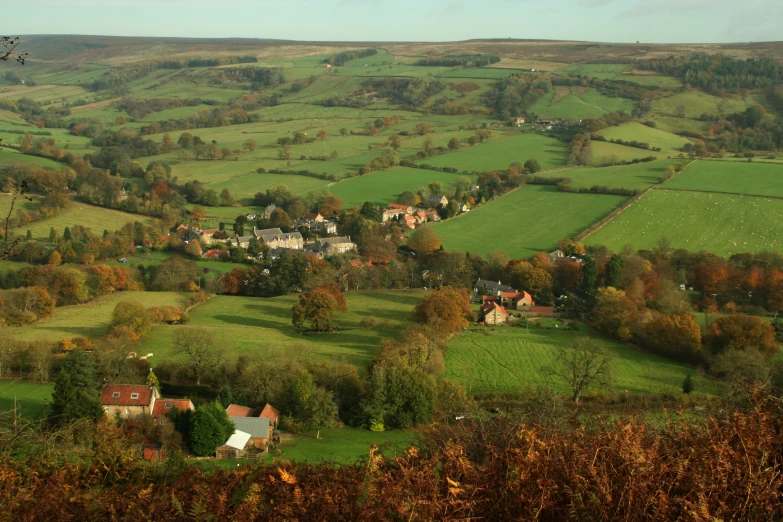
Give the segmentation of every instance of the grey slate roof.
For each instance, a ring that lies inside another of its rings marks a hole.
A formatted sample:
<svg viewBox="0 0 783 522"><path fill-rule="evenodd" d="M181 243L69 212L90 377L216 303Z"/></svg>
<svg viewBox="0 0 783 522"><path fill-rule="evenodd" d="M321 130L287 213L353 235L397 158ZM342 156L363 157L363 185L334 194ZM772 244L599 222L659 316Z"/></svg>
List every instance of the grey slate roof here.
<svg viewBox="0 0 783 522"><path fill-rule="evenodd" d="M252 438L261 438L265 439L269 438L269 419L261 417L229 417L234 424L237 430L250 434Z"/></svg>
<svg viewBox="0 0 783 522"><path fill-rule="evenodd" d="M511 286L502 284L497 281L493 281L480 279L475 283L474 288L479 291L484 290L494 293L501 292L509 292L516 291Z"/></svg>

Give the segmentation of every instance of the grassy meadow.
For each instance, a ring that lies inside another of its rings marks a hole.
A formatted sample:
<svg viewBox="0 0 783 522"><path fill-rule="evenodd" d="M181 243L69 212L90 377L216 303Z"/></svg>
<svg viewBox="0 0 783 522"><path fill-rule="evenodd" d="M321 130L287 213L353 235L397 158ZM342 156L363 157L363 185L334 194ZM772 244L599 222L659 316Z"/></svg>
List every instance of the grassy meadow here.
<svg viewBox="0 0 783 522"><path fill-rule="evenodd" d="M614 188L645 189L658 183L665 174L665 169L676 161L667 159L657 161L601 168L579 167L572 168L540 174L541 177L566 177L571 179L573 188L587 188L598 185Z"/></svg>
<svg viewBox="0 0 783 522"><path fill-rule="evenodd" d="M543 96L530 107L529 111L544 117L555 118L567 118L580 119L600 117L608 113L622 111L630 112L635 106L633 101L622 98L614 98L603 95L594 89L558 87Z"/></svg>
<svg viewBox="0 0 783 522"><path fill-rule="evenodd" d="M543 169L549 169L564 164L567 156L564 144L552 138L534 134L511 134L509 135L496 137L474 146L461 149L419 161L420 164L425 164L437 167L454 167L460 171L477 172L492 170L506 170L511 163L518 162L523 164L529 159L534 158L538 159Z"/></svg>
<svg viewBox="0 0 783 522"><path fill-rule="evenodd" d="M441 223L429 225L441 239L445 249L486 255L490 252L501 250L513 258L527 258L539 252L555 250L559 238L572 237L609 213L625 201L626 197L605 195L579 194L559 192L553 186L527 185L492 202L487 203L460 217Z"/></svg>
<svg viewBox="0 0 783 522"><path fill-rule="evenodd" d="M104 230L113 231L122 228L126 223L138 221L148 225L154 220L147 216L132 214L116 210L93 206L78 202L72 201L68 208L62 211L53 217L15 228L14 232L23 234L30 230L34 239L47 239L52 226L61 235L65 227L72 227L76 225L81 225L91 229L94 234L101 235ZM0 201L9 198L9 196L0 196ZM0 209L4 205L0 203Z"/></svg>
<svg viewBox="0 0 783 522"><path fill-rule="evenodd" d="M625 124L604 129L598 133L608 140L619 139L627 142L634 141L647 143L652 147L656 147L660 148L664 151L677 151L683 146L689 142L686 138L655 128L636 122L630 122ZM641 153L646 151L640 149Z"/></svg>
<svg viewBox="0 0 783 522"><path fill-rule="evenodd" d="M665 184L665 188L673 188L704 191L730 192L753 195L783 197L783 165L741 162L701 160L693 163L684 171Z"/></svg>
<svg viewBox="0 0 783 522"><path fill-rule="evenodd" d="M726 256L742 252L774 251L783 252L783 200L752 196L738 196L721 194L658 189L654 189L598 231L583 241L587 244L603 245L617 252L629 243L635 249L654 247L662 236L668 238L674 248L685 248L692 251L706 251Z"/></svg>
<svg viewBox="0 0 783 522"><path fill-rule="evenodd" d="M83 337L94 339L107 334L112 313L117 303L124 300L134 300L140 302L147 308L155 306L176 306L189 295L176 292L117 292L117 293L96 299L88 303L70 306L58 307L52 316L27 326L5 329L6 335L15 340L26 341L41 339L49 341L57 341L67 338Z"/></svg>
<svg viewBox="0 0 783 522"><path fill-rule="evenodd" d="M346 207L360 206L367 201L371 201L376 204L382 206L395 201L398 195L407 190L415 193L418 188L425 187L430 183L437 181L441 182L448 193L453 193L453 186L457 179L465 175L430 170L401 167L396 167L388 170L375 172L361 176L350 178L337 183L330 184L328 190L334 195L343 199ZM470 176L472 182L476 179Z"/></svg>
<svg viewBox="0 0 783 522"><path fill-rule="evenodd" d="M567 384L563 381L549 379L541 370L543 366L554 364L555 348L572 343L576 337L586 334L595 335L586 330L578 332L566 330L562 324L556 329L552 320L541 320L548 327L544 329L532 325L527 328L515 327L472 327L462 335L451 340L448 344L445 378L461 383L472 393L514 393L526 386L547 387L557 392L568 393ZM630 345L609 339L601 339L614 356L613 371L613 381L608 390L635 393L650 393L677 392L686 374L690 373L695 377L695 368L657 356ZM713 382L696 378L696 391L702 393L715 393L719 391Z"/></svg>
<svg viewBox="0 0 783 522"><path fill-rule="evenodd" d="M294 294L266 299L249 297L217 296L191 310L189 325L157 325L137 347L137 353L155 353L155 360L178 358L173 352L172 339L175 330L197 326L209 329L225 341L227 359L234 359L242 354L252 357L270 358L297 357L344 362L356 365L362 374L378 352L382 338L397 338L401 327L411 322L411 311L426 293L422 290L404 291L358 291L345 293L349 313L335 313L338 332L323 334L301 334L291 323L291 308L298 300L298 295ZM376 327L366 331L360 325L361 318L374 316L378 322Z"/></svg>
<svg viewBox="0 0 783 522"><path fill-rule="evenodd" d="M16 399L17 412L20 417L30 419L43 419L48 410L47 406L51 401L51 395L53 391L53 385L46 383L37 383L20 380L0 380L0 415L13 411L14 405L14 400Z"/></svg>

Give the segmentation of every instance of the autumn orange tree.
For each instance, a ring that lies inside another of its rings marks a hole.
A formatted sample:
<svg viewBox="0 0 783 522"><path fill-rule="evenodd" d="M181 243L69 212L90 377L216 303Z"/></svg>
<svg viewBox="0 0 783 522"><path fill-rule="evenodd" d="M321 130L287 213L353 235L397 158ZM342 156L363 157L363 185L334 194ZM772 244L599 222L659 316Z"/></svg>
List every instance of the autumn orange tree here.
<svg viewBox="0 0 783 522"><path fill-rule="evenodd" d="M347 312L347 307L345 299L336 283L329 284L317 287L310 291L301 294L299 301L292 307L292 324L298 328L303 329L308 321L312 330L318 332L327 332L336 330L336 326L333 320L333 315L335 311Z"/></svg>
<svg viewBox="0 0 783 522"><path fill-rule="evenodd" d="M407 245L414 250L420 255L427 255L441 248L441 242L440 240L432 229L427 227L420 227L415 229L408 239Z"/></svg>
<svg viewBox="0 0 783 522"><path fill-rule="evenodd" d="M451 287L444 287L433 292L421 300L419 304L413 309L413 315L415 322L431 326L433 335L437 335L442 338L447 338L459 333L468 326L474 318L473 310L471 309L469 296L465 290Z"/></svg>
<svg viewBox="0 0 783 522"><path fill-rule="evenodd" d="M707 339L713 352L717 354L727 350L748 351L752 349L758 349L761 353L774 354L779 353L780 345L776 342L774 327L759 317L742 314L734 314L715 319L711 325L707 335Z"/></svg>

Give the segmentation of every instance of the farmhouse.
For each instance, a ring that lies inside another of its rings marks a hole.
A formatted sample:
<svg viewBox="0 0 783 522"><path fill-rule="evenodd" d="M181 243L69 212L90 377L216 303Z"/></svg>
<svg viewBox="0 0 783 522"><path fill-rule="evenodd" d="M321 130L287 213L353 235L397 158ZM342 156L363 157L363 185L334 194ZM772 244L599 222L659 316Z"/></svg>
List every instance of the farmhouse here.
<svg viewBox="0 0 783 522"><path fill-rule="evenodd" d="M280 228L266 229L257 230L254 226L253 233L260 241L271 249L278 248L285 248L295 250L303 250L304 246L304 240L300 232L283 233Z"/></svg>
<svg viewBox="0 0 783 522"><path fill-rule="evenodd" d="M272 428L268 418L258 417L229 417L234 424L237 430L243 432L247 433L251 436L246 444L246 448L250 447L258 449L265 450L268 443L272 437Z"/></svg>
<svg viewBox="0 0 783 522"><path fill-rule="evenodd" d="M490 301L481 306L481 315L480 319L487 325L496 325L505 323L508 318L508 314L503 306L494 301Z"/></svg>
<svg viewBox="0 0 783 522"><path fill-rule="evenodd" d="M356 250L356 245L351 241L350 237L344 237L340 236L331 238L318 239L312 249L317 253L320 252L323 257L329 257L334 255Z"/></svg>
<svg viewBox="0 0 783 522"><path fill-rule="evenodd" d="M205 229L200 231L200 241L202 245L211 243L215 234L220 231L217 229Z"/></svg>
<svg viewBox="0 0 783 522"><path fill-rule="evenodd" d="M269 204L271 205L266 206L263 213L263 219L266 220L270 220L272 214L277 208L278 207L274 204Z"/></svg>
<svg viewBox="0 0 783 522"><path fill-rule="evenodd" d="M530 311L530 309L536 305L529 293L525 291L521 292L501 292L499 297L500 299L500 304L505 308L510 308L522 311Z"/></svg>
<svg viewBox="0 0 783 522"><path fill-rule="evenodd" d="M269 419L269 422L273 430L278 428L278 421L280 414L278 410L267 403L264 407L259 415L261 417Z"/></svg>
<svg viewBox="0 0 783 522"><path fill-rule="evenodd" d="M128 418L152 413L154 409L156 402L160 397L156 388L151 386L139 385L106 384L101 393L101 404L107 417L114 418L118 413L121 418Z"/></svg>
<svg viewBox="0 0 783 522"><path fill-rule="evenodd" d="M448 203L448 199L445 195L439 194L430 194L427 199L426 202L429 206L434 207L441 205L445 207Z"/></svg>
<svg viewBox="0 0 783 522"><path fill-rule="evenodd" d="M155 402L155 404L152 410L152 416L157 422L162 424L165 423L168 416L173 410L186 411L195 411L195 408L191 400L187 399L165 399L161 398Z"/></svg>
<svg viewBox="0 0 783 522"><path fill-rule="evenodd" d="M254 236L246 235L248 236L240 236L236 238L229 239L230 244L235 247L238 246L242 248L248 248L250 241Z"/></svg>
<svg viewBox="0 0 783 522"><path fill-rule="evenodd" d="M401 216L413 214L414 210L412 206L409 206L400 204L392 203L387 206L386 208L381 211L382 217L382 221L385 222L391 219Z"/></svg>
<svg viewBox="0 0 783 522"><path fill-rule="evenodd" d="M321 215L319 211L315 213L309 213L305 214L304 219L308 221L322 222L326 219Z"/></svg>
<svg viewBox="0 0 783 522"><path fill-rule="evenodd" d="M236 430L232 436L221 446L216 449L216 457L220 459L232 459L241 457L251 437L252 436L248 433Z"/></svg>
<svg viewBox="0 0 783 522"><path fill-rule="evenodd" d="M404 222L406 226L410 229L414 229L417 225L417 221L415 217L410 215L406 215L405 217L404 215Z"/></svg>
<svg viewBox="0 0 783 522"><path fill-rule="evenodd" d="M484 295L491 295L499 297L502 292L515 292L517 291L508 285L504 285L499 281L494 281L479 279L474 285L473 293L475 298Z"/></svg>
<svg viewBox="0 0 783 522"><path fill-rule="evenodd" d="M525 123L526 119L522 117L517 117L515 121L515 126L519 127Z"/></svg>

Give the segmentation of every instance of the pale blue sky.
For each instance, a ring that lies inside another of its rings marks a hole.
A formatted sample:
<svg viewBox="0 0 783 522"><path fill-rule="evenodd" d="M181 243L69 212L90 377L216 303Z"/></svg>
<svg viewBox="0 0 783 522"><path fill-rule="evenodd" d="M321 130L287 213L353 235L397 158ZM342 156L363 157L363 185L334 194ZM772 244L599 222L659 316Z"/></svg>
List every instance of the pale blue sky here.
<svg viewBox="0 0 783 522"><path fill-rule="evenodd" d="M673 42L738 42L783 40L783 0L32 0L24 0L3 11L4 32L14 35L35 34L88 34L141 36L242 37L302 40L445 41L478 38L519 38L658 43Z"/></svg>

